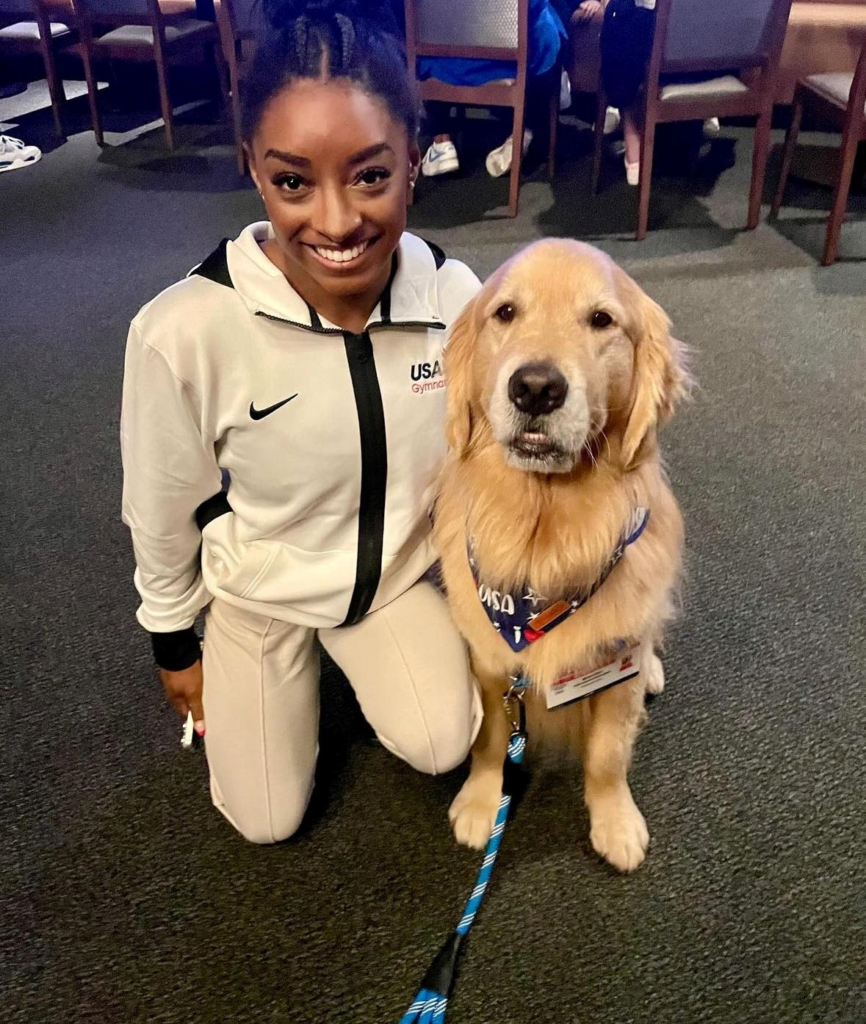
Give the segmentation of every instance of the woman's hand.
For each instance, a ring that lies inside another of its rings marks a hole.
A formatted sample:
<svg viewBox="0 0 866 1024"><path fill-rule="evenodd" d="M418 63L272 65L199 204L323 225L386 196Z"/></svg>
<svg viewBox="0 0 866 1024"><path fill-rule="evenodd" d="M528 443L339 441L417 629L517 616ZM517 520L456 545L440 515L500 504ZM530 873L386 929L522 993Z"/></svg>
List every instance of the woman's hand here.
<svg viewBox="0 0 866 1024"><path fill-rule="evenodd" d="M195 731L200 735L204 735L205 727L202 699L203 683L202 660L198 661L188 668L180 671L160 670L160 677L168 699L183 718L192 713Z"/></svg>
<svg viewBox="0 0 866 1024"><path fill-rule="evenodd" d="M597 16L603 12L604 4L599 0L583 0L574 13L573 19L578 22L589 20Z"/></svg>

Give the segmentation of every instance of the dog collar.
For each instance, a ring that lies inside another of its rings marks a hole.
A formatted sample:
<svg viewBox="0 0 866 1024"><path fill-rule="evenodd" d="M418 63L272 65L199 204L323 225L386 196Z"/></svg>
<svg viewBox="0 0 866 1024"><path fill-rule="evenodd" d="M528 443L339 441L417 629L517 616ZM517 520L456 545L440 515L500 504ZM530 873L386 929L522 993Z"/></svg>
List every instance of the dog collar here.
<svg viewBox="0 0 866 1024"><path fill-rule="evenodd" d="M520 652L558 626L586 604L604 583L623 556L628 547L639 539L650 519L649 508L639 507L634 510L620 539L595 582L591 586L568 597L552 601L547 597L538 593L527 583L511 593L504 593L494 589L484 582L479 571L473 543L468 538L467 549L469 563L482 606L495 629L514 652Z"/></svg>

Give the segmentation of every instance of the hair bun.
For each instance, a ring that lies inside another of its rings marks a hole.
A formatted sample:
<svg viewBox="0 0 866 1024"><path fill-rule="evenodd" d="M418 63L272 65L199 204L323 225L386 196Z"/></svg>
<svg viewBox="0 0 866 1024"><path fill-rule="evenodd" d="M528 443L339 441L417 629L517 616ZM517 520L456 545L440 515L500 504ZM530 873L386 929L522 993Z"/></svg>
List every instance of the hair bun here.
<svg viewBox="0 0 866 1024"><path fill-rule="evenodd" d="M282 29L292 25L298 18L305 17L314 22L328 22L338 16L342 16L355 23L363 22L377 26L382 31L394 31L395 27L392 8L388 0L262 0L262 6L266 20L273 28Z"/></svg>

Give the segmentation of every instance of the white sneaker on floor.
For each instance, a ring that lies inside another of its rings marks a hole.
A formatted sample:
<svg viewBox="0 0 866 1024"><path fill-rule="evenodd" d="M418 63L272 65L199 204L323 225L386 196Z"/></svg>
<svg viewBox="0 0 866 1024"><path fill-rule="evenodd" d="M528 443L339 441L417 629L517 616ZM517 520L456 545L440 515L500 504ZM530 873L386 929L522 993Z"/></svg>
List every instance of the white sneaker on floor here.
<svg viewBox="0 0 866 1024"><path fill-rule="evenodd" d="M639 185L639 172L640 166L639 162L631 163L624 159L624 163L627 183L631 186L635 187Z"/></svg>
<svg viewBox="0 0 866 1024"><path fill-rule="evenodd" d="M609 135L616 131L620 125L621 121L621 117L619 109L609 105L606 109L603 130L603 135Z"/></svg>
<svg viewBox="0 0 866 1024"><path fill-rule="evenodd" d="M42 152L38 147L26 144L21 140L5 135L0 135L0 173L13 170L32 165L41 160Z"/></svg>
<svg viewBox="0 0 866 1024"><path fill-rule="evenodd" d="M559 98L559 109L561 112L569 109L572 101L572 93L570 80L567 72L563 69L561 75Z"/></svg>
<svg viewBox="0 0 866 1024"><path fill-rule="evenodd" d="M718 116L704 120L703 125L703 134L705 139L714 139L718 137L721 131L720 122Z"/></svg>
<svg viewBox="0 0 866 1024"><path fill-rule="evenodd" d="M454 172L459 169L459 162L456 148L453 142L449 141L435 142L429 147L422 160L421 169L422 175L430 177Z"/></svg>
<svg viewBox="0 0 866 1024"><path fill-rule="evenodd" d="M489 174L494 177L502 176L511 170L513 155L513 136L509 135L503 144L489 153L485 162L486 168ZM524 129L523 153L524 157L533 138L532 132L528 129Z"/></svg>

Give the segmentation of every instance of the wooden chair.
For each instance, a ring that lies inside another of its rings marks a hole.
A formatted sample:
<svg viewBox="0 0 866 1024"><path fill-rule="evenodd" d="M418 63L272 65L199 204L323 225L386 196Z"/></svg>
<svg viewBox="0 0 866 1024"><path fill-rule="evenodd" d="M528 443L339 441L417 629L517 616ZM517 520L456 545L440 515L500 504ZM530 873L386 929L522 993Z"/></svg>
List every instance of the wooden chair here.
<svg viewBox="0 0 866 1024"><path fill-rule="evenodd" d="M168 17L162 13L157 0L73 0L78 22L93 130L99 145L104 144L93 65L94 59L104 58L140 62L155 62L158 82L161 109L168 148L174 149L173 126L173 110L169 92L168 67L170 59L178 54L209 48L217 65L221 86L225 79L218 29L215 23L184 15Z"/></svg>
<svg viewBox="0 0 866 1024"><path fill-rule="evenodd" d="M64 136L62 114L66 99L62 80L58 72L56 56L59 50L76 42L78 37L76 29L65 23L73 20L71 14L64 20L56 9L49 12L41 0L0 0L0 51L13 56L39 53L43 60L56 130L60 136Z"/></svg>
<svg viewBox="0 0 866 1024"><path fill-rule="evenodd" d="M647 232L655 135L657 124L721 117L757 117L747 224L748 230L757 227L769 148L773 105L781 51L792 0L657 0L655 36L644 85L640 97L641 144L637 239L642 241ZM604 98L600 96L595 132L593 190L597 190L601 159ZM664 81L671 77L705 75L708 81L674 84Z"/></svg>
<svg viewBox="0 0 866 1024"><path fill-rule="evenodd" d="M243 177L246 167L243 140L240 94L249 58L244 54L244 44L251 44L263 30L260 0L221 0L217 12L217 20L226 64L228 70L230 106L235 143L238 172Z"/></svg>
<svg viewBox="0 0 866 1024"><path fill-rule="evenodd" d="M415 69L417 57L434 57L503 60L516 62L516 77L476 86L457 86L432 78L418 82L421 99L455 105L508 107L513 110L513 158L510 175L508 216L517 216L524 137L529 33L529 0L405 0L407 55L409 69ZM551 92L550 119L549 173L552 178L555 168L556 133L558 118L559 78L556 74L555 88Z"/></svg>
<svg viewBox="0 0 866 1024"><path fill-rule="evenodd" d="M836 72L815 74L799 81L796 86L790 127L787 134L779 183L772 205L772 215L776 215L781 207L804 109L808 109L820 122L843 132L836 181L821 263L826 267L837 260L841 229L844 221L858 144L866 140L866 44L860 53L855 72Z"/></svg>

